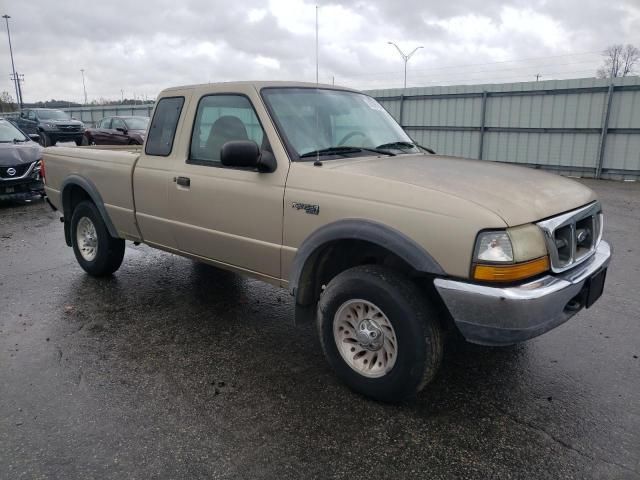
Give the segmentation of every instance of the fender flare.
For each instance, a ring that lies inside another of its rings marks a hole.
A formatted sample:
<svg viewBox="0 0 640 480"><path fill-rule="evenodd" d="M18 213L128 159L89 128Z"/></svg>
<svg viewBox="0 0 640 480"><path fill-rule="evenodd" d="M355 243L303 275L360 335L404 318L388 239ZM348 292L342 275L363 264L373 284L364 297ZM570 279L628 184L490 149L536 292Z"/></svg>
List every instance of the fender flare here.
<svg viewBox="0 0 640 480"><path fill-rule="evenodd" d="M65 178L61 185L61 196L63 209L63 213L65 220L65 237L70 234L70 225L72 212L69 205L70 199L68 187L73 186L77 186L83 189L89 196L97 208L101 216L110 235L115 238L120 238L107 212L100 194L96 186L91 180L76 174L72 174ZM70 237L65 239L70 246Z"/></svg>
<svg viewBox="0 0 640 480"><path fill-rule="evenodd" d="M374 221L362 219L344 219L320 227L305 239L299 248L293 260L289 276L289 291L297 299L298 294L304 274L306 268L310 267L309 260L323 247L332 242L342 240L362 240L370 242L386 249L392 252L421 273L444 276L445 272L435 259L419 244L403 233L391 227Z"/></svg>

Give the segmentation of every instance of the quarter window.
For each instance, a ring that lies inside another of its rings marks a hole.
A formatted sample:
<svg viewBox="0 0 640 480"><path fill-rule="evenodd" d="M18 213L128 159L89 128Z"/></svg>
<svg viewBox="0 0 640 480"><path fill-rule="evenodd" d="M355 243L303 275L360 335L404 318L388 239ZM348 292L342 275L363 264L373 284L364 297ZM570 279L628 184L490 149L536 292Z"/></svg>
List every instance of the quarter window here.
<svg viewBox="0 0 640 480"><path fill-rule="evenodd" d="M184 102L184 97L167 97L161 99L158 103L151 123L145 148L145 153L148 155L167 156L171 153L175 136L177 125Z"/></svg>
<svg viewBox="0 0 640 480"><path fill-rule="evenodd" d="M265 137L263 129L249 100L241 95L210 95L202 98L199 103L192 133L189 162L216 165L220 165L220 151L225 142L236 140L251 140L255 142L262 148Z"/></svg>

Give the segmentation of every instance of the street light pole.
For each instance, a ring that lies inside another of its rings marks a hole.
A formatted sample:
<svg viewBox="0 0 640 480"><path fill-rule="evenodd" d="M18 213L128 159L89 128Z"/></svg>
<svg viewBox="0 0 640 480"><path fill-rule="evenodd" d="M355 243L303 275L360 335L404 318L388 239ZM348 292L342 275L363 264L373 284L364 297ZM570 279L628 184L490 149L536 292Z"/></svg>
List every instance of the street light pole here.
<svg viewBox="0 0 640 480"><path fill-rule="evenodd" d="M389 41L388 44L393 45L397 50L400 54L403 59L404 63L404 88L406 89L407 68L407 64L410 58L415 54L417 50L418 50L424 47L418 46L412 51L408 54L406 54L400 49L398 45L393 42Z"/></svg>
<svg viewBox="0 0 640 480"><path fill-rule="evenodd" d="M87 105L87 97L85 81L84 72L86 70L82 69L79 71L81 71L83 84L84 98L84 104Z"/></svg>
<svg viewBox="0 0 640 480"><path fill-rule="evenodd" d="M12 49L8 19L12 17L6 14L1 17L5 19L6 23L8 38L10 50L10 54L12 66L13 77L16 94L16 102L22 109L22 101L19 94L18 79L15 69L13 56Z"/></svg>

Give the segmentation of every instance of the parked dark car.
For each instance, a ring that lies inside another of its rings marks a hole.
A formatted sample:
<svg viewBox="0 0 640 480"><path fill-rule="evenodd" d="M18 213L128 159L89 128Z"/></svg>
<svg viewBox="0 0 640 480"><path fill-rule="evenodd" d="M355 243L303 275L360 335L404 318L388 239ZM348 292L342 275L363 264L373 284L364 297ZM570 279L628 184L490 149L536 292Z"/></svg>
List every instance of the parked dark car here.
<svg viewBox="0 0 640 480"><path fill-rule="evenodd" d="M149 121L149 117L137 116L115 116L113 117L106 117L102 119L97 123L95 128L89 128L85 130L82 145L143 145Z"/></svg>
<svg viewBox="0 0 640 480"><path fill-rule="evenodd" d="M31 138L6 119L0 119L0 200L7 199L27 199L37 194L44 195L44 187L42 177L42 156L43 148L33 140L38 138L34 133Z"/></svg>
<svg viewBox="0 0 640 480"><path fill-rule="evenodd" d="M45 147L54 145L59 141L75 141L76 145L81 145L83 135L85 128L83 123L70 117L66 112L54 109L39 108L23 109L16 121L19 128L28 134L37 134L40 138L40 144Z"/></svg>

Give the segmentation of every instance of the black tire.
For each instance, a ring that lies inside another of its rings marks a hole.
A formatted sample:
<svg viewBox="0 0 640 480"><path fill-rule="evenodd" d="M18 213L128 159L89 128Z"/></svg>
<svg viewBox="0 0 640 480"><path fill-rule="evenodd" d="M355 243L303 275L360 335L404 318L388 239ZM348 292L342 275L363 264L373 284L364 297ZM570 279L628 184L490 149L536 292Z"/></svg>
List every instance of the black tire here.
<svg viewBox="0 0 640 480"><path fill-rule="evenodd" d="M89 274L93 276L106 276L111 274L119 268L123 260L125 249L125 242L123 239L115 238L110 235L98 210L94 203L90 201L82 201L76 207L73 212L71 220L71 236L72 244L75 256L81 267ZM85 258L78 243L78 225L80 220L85 218L87 219L94 225L97 241L97 249L94 258Z"/></svg>
<svg viewBox="0 0 640 480"><path fill-rule="evenodd" d="M441 328L435 310L415 284L405 276L388 268L371 265L366 265L352 268L341 273L331 280L322 294L318 304L317 326L324 354L337 375L353 390L374 399L387 402L397 402L413 396L433 380L441 364L443 347ZM347 363L338 349L334 333L334 324L338 310L347 302L354 299L359 299L372 303L384 313L393 327L397 341L395 364L378 378L370 378L358 372Z"/></svg>
<svg viewBox="0 0 640 480"><path fill-rule="evenodd" d="M76 145L79 146L83 145L84 140L84 136L82 137L77 138L74 140Z"/></svg>
<svg viewBox="0 0 640 480"><path fill-rule="evenodd" d="M52 146L51 139L51 138L48 134L44 132L39 132L40 138L40 143L42 147L47 147Z"/></svg>

